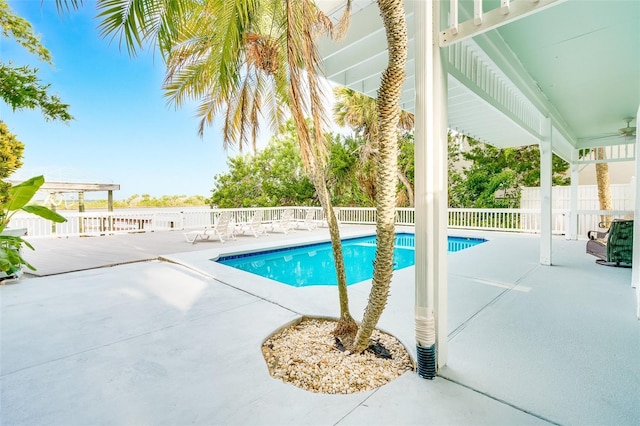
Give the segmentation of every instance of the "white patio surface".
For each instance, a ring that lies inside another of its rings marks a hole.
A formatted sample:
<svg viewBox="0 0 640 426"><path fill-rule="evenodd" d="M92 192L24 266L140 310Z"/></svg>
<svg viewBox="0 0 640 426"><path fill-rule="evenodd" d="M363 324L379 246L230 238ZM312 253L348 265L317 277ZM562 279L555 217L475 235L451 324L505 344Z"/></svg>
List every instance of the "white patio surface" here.
<svg viewBox="0 0 640 426"><path fill-rule="evenodd" d="M235 241L188 244L179 231L60 240L32 240L37 251L25 254L44 276L25 278L18 284L0 286L0 425L186 424L538 424L542 423L628 425L640 425L640 323L635 316L635 292L630 286L631 270L598 266L585 251L585 241L553 240L554 267L539 265L539 236L529 235L451 231L449 235L482 236L489 242L449 255L449 363L434 381L423 380L413 371L374 391L348 395L313 394L271 378L259 350L262 342L271 332L303 316L338 316L336 287L293 288L210 262L220 253L328 239L327 229L256 238L240 237ZM395 273L388 306L378 326L401 339L415 357L413 322L413 267ZM353 315L361 318L370 285L366 282L350 286L350 302ZM372 226L343 227L344 236L373 232Z"/></svg>

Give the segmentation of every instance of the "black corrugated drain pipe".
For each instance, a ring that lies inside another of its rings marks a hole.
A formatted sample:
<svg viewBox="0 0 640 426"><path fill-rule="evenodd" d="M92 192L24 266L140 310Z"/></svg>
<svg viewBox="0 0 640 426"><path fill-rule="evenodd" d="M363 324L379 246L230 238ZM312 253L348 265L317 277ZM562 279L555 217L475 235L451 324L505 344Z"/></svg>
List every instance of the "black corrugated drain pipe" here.
<svg viewBox="0 0 640 426"><path fill-rule="evenodd" d="M435 344L427 347L416 345L417 351L417 364L418 374L421 378L432 380L435 378L437 369L436 366L437 365Z"/></svg>

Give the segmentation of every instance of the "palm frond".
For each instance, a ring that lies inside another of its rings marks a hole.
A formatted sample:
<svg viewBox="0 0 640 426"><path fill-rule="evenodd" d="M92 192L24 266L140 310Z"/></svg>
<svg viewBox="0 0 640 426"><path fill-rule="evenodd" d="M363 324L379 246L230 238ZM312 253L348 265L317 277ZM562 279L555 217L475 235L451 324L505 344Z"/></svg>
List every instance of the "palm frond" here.
<svg viewBox="0 0 640 426"><path fill-rule="evenodd" d="M164 54L170 47L178 35L185 16L189 15L188 11L198 7L200 2L193 0L98 0L97 6L98 12L97 18L102 19L98 26L101 36L113 40L117 39L120 47L124 45L131 56L135 56L140 49L144 48L146 43L159 46Z"/></svg>
<svg viewBox="0 0 640 426"><path fill-rule="evenodd" d="M84 1L82 0L56 0L56 8L59 13L67 13L73 10L77 10L83 5ZM41 0L41 4L43 4L45 0Z"/></svg>

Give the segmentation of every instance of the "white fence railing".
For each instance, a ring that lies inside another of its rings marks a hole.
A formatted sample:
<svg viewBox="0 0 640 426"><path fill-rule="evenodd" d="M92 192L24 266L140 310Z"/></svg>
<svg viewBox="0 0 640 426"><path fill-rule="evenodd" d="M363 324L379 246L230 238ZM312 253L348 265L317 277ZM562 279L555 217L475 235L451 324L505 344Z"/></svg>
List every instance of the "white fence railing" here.
<svg viewBox="0 0 640 426"><path fill-rule="evenodd" d="M18 214L13 217L9 225L13 228L27 228L29 237L78 236L92 236L123 233L198 229L214 224L222 209L184 209L167 208L152 210L123 210L111 212L58 212L68 219L66 223L54 224L36 216L25 214ZM465 229L530 233L539 233L541 228L541 215L539 210L531 209L467 209L457 208L448 210L448 224L451 229ZM633 212L624 210L607 211L593 210L578 210L578 237L585 238L589 230L597 229L607 215L610 219L630 217ZM339 223L345 224L366 224L371 225L376 223L376 208L339 207L335 209ZM278 219L285 209L294 209L294 221L303 222L309 209L315 210L314 220L318 223L326 222L322 209L318 207L274 207L263 209L263 221L267 223ZM570 215L569 210L553 210L552 215L552 232L556 235L568 234ZM400 225L413 226L415 222L415 212L413 208L397 208L396 213L396 223ZM230 209L233 213L233 220L237 223L249 221L257 208L243 208L241 209Z"/></svg>

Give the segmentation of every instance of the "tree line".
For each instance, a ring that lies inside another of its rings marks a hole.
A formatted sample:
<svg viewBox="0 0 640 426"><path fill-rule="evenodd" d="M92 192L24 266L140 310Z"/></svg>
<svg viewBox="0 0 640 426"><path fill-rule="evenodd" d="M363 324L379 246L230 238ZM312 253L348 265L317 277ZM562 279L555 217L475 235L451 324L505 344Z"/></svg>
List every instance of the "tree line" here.
<svg viewBox="0 0 640 426"><path fill-rule="evenodd" d="M540 185L540 159L539 148L535 145L501 149L461 135L449 134L448 191L450 208L519 208L522 187L535 187ZM300 157L295 132L290 125L278 135L273 137L264 149L256 152L237 155L228 159L228 171L216 175L209 204L221 208L270 207L288 205L319 205L312 183L305 172ZM369 149L367 139L357 131L350 135L329 133L330 152L326 177L333 204L338 206L373 207L375 202L375 184L372 177L374 165L363 158L363 151ZM396 207L413 207L414 167L414 139L411 130L399 135L398 172L406 179L406 183L399 182L396 188ZM566 175L570 164L553 155L553 185L570 185L570 178Z"/></svg>

